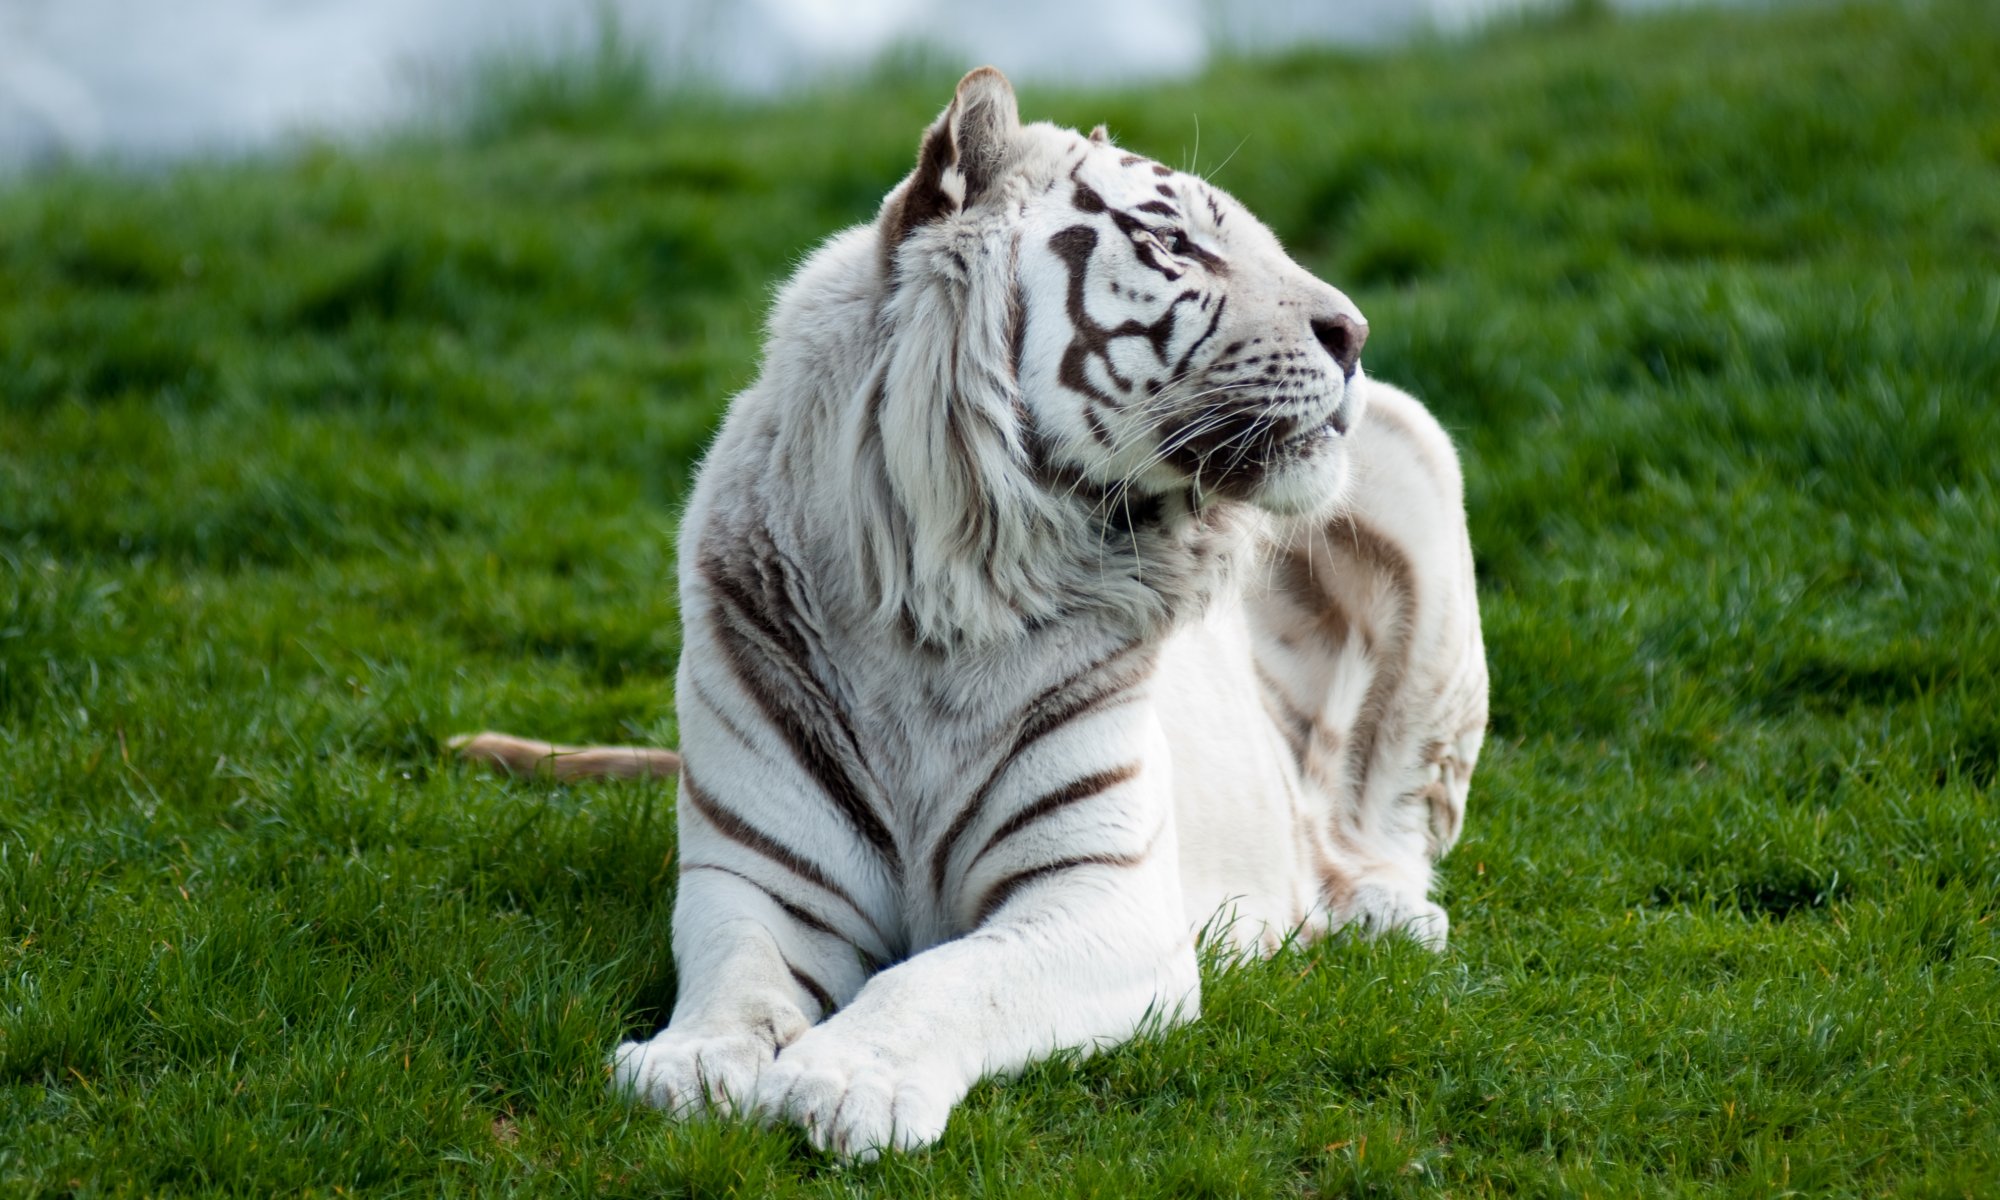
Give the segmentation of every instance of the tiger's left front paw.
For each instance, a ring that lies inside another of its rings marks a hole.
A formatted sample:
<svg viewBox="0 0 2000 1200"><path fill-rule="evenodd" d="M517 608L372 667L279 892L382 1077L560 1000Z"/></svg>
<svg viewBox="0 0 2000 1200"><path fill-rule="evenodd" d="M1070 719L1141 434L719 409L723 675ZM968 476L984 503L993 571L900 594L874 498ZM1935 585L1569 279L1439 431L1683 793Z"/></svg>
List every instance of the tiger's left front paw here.
<svg viewBox="0 0 2000 1200"><path fill-rule="evenodd" d="M1443 951L1449 935L1449 919L1445 910L1422 894L1371 883L1357 889L1348 919L1358 931L1371 938L1400 933L1408 936L1430 951Z"/></svg>
<svg viewBox="0 0 2000 1200"><path fill-rule="evenodd" d="M967 1089L940 1072L897 1060L873 1046L842 1036L841 1031L822 1026L803 1035L763 1070L756 1087L756 1109L768 1120L784 1120L801 1126L817 1148L862 1161L873 1161L883 1149L914 1150L934 1143L943 1133L951 1108Z"/></svg>

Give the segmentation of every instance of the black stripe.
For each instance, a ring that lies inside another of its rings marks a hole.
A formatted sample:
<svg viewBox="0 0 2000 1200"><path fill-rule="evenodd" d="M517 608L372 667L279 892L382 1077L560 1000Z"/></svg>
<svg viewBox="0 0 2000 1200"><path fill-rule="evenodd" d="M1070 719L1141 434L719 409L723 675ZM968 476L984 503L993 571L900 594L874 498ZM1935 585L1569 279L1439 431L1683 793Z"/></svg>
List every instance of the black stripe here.
<svg viewBox="0 0 2000 1200"><path fill-rule="evenodd" d="M1228 301L1228 296L1221 296L1215 306L1209 323L1203 334L1192 343L1175 366L1173 374L1176 378L1184 377L1195 353L1216 331L1219 326L1220 319Z"/></svg>
<svg viewBox="0 0 2000 1200"><path fill-rule="evenodd" d="M1018 872L1004 878L988 889L977 909L973 922L974 927L981 925L1021 889L1043 878L1079 867L1094 866L1131 867L1143 863L1149 856L1152 848L1150 843L1147 848L1133 855L1094 854L1071 857Z"/></svg>
<svg viewBox="0 0 2000 1200"><path fill-rule="evenodd" d="M1020 386L1025 354L1026 322L1024 289L1018 275L1013 282L1006 313L1011 368L1015 384Z"/></svg>
<svg viewBox="0 0 2000 1200"><path fill-rule="evenodd" d="M1114 440L1102 417L1097 413L1096 406L1101 397L1114 408L1116 404L1093 389L1088 395L1090 400L1083 409L1087 424L1095 440L1109 449L1114 447ZM1064 382L1068 383L1070 361L1067 354L1064 361Z"/></svg>
<svg viewBox="0 0 2000 1200"><path fill-rule="evenodd" d="M1049 241L1050 249L1063 263L1068 274L1066 309L1074 333L1059 366L1058 383L1114 409L1120 402L1091 381L1086 365L1093 357L1100 362L1113 389L1130 393L1134 382L1120 374L1112 362L1109 348L1114 340L1130 337L1146 337L1157 361L1166 365L1168 346L1178 326L1178 310L1184 303L1203 300L1201 291L1190 287L1179 292L1160 317L1149 323L1130 318L1109 329L1097 323L1088 312L1085 291L1090 262L1100 239L1096 230L1081 224L1057 232ZM1182 358L1176 374L1184 371L1195 350L1211 336L1219 324L1222 305L1218 303L1206 331ZM1151 248L1140 254L1143 263L1172 280L1184 273L1153 260ZM1113 222L1128 233L1146 228L1134 218L1116 210L1108 210ZM1100 441L1110 446L1110 440L1090 406L1084 411ZM1077 204L1087 212L1089 202L1101 203L1094 193L1079 183Z"/></svg>
<svg viewBox="0 0 2000 1200"><path fill-rule="evenodd" d="M713 552L703 554L699 570L720 602L711 625L724 656L738 682L785 741L796 760L860 836L872 846L899 880L903 870L891 832L867 801L848 764L861 761L857 740L842 713L825 695L808 666L805 639L793 628L778 622L794 613L786 571L768 537L745 536L743 548L754 557L748 563L732 562ZM749 589L754 578L758 595Z"/></svg>
<svg viewBox="0 0 2000 1200"><path fill-rule="evenodd" d="M1030 746L1075 720L1110 707L1148 677L1154 662L1152 653L1143 653L1134 672L1118 674L1109 681L1094 688L1087 686L1139 649L1136 643L1121 648L1040 693L1019 714L1016 737L951 823L934 851L931 866L934 893L942 897L951 857L959 840L977 820L1000 778Z"/></svg>
<svg viewBox="0 0 2000 1200"><path fill-rule="evenodd" d="M868 805L838 757L823 729L780 698L740 645L725 648L725 656L737 673L739 681L785 741L799 765L825 794L858 835L874 849L897 878L902 874L900 859L888 828Z"/></svg>
<svg viewBox="0 0 2000 1200"><path fill-rule="evenodd" d="M1093 356L1102 357L1114 386L1127 387L1130 382L1122 380L1110 366L1107 349L1107 335L1088 314L1085 299L1085 285L1090 259L1099 239L1096 231L1086 226L1072 226L1052 235L1049 247L1064 263L1069 276L1066 304L1074 334L1059 366L1059 383L1114 408L1118 401L1090 381L1085 363ZM1086 414L1093 422L1093 433L1097 417L1086 407ZM1099 437L1109 446L1108 433Z"/></svg>
<svg viewBox="0 0 2000 1200"><path fill-rule="evenodd" d="M685 761L680 776L680 798L689 804L724 836L782 866L800 878L843 900L873 928L873 923L850 894L832 879L824 869L750 824L731 810L721 806L697 785Z"/></svg>
<svg viewBox="0 0 2000 1200"><path fill-rule="evenodd" d="M811 976L793 964L787 962L788 969L793 979L810 994L820 1008L822 1018L835 1012L835 1005L832 997L827 989Z"/></svg>
<svg viewBox="0 0 2000 1200"><path fill-rule="evenodd" d="M1130 763L1120 767L1094 773L1076 780L1041 797L1018 811L997 829L967 865L968 872L999 843L1028 826L1060 810L1098 795L1137 776L1140 770L1139 763Z"/></svg>
<svg viewBox="0 0 2000 1200"><path fill-rule="evenodd" d="M1103 213L1108 215L1121 234L1139 244L1157 246L1157 232L1130 213L1106 205L1098 194L1079 182L1072 202L1080 211L1090 214ZM1184 273L1175 262L1162 263L1154 258L1150 251L1139 254L1141 261L1170 280L1178 280ZM1221 262L1212 255L1196 250L1194 255L1205 262ZM1150 201L1138 207L1160 206L1160 202ZM1143 240L1137 237L1141 234L1148 235Z"/></svg>
<svg viewBox="0 0 2000 1200"><path fill-rule="evenodd" d="M1119 650L1059 687L1046 690L1027 710L1028 717L1014 745L1012 759L1029 746L1075 720L1108 707L1150 676L1155 657L1150 653L1140 656L1143 660L1131 673L1118 675L1103 686L1093 689L1071 689L1114 665L1135 648L1130 646Z"/></svg>
<svg viewBox="0 0 2000 1200"><path fill-rule="evenodd" d="M754 740L734 722L714 699L697 678L693 684L692 693L695 700L708 709L731 737L746 748L755 752L761 749L758 743Z"/></svg>
<svg viewBox="0 0 2000 1200"><path fill-rule="evenodd" d="M713 871L730 875L758 889L797 923L813 931L833 938L855 949L871 973L880 969L882 963L880 958L831 925L827 920L778 894L767 885L747 874L719 864L705 863L682 863L681 873L702 870Z"/></svg>

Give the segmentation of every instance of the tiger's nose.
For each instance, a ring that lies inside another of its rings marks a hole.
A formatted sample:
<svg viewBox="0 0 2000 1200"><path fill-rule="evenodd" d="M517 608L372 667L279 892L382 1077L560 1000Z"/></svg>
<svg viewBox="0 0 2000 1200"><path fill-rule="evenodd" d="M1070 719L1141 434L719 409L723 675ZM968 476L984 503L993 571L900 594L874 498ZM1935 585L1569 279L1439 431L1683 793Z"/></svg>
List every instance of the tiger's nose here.
<svg viewBox="0 0 2000 1200"><path fill-rule="evenodd" d="M1311 322L1311 328L1318 342L1340 367L1344 376L1351 377L1355 372L1368 332L1367 322L1355 315L1341 313L1326 317L1315 318Z"/></svg>

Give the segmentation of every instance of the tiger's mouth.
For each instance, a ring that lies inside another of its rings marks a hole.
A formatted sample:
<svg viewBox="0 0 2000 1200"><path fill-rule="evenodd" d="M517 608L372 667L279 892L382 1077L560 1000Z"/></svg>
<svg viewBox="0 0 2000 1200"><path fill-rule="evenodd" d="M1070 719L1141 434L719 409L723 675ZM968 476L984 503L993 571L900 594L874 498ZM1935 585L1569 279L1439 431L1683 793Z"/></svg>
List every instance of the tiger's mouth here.
<svg viewBox="0 0 2000 1200"><path fill-rule="evenodd" d="M1350 430L1352 422L1353 398L1352 389L1343 389L1340 399L1324 417L1316 422L1309 419L1301 422L1302 428L1289 435L1279 445L1280 450L1304 453L1309 452L1319 444L1345 436Z"/></svg>
<svg viewBox="0 0 2000 1200"><path fill-rule="evenodd" d="M1254 505L1282 515L1302 515L1321 511L1339 495L1347 474L1346 439L1358 416L1357 390L1350 385L1331 395L1307 413L1293 419L1287 429L1283 417L1271 424L1280 427L1267 429L1259 449L1233 462L1223 489Z"/></svg>
<svg viewBox="0 0 2000 1200"><path fill-rule="evenodd" d="M1167 458L1204 492L1256 502L1275 476L1315 472L1339 449L1351 424L1353 400L1343 395L1332 403L1299 415L1239 414L1233 419L1195 419L1189 426L1202 431L1197 437L1184 434L1168 439Z"/></svg>

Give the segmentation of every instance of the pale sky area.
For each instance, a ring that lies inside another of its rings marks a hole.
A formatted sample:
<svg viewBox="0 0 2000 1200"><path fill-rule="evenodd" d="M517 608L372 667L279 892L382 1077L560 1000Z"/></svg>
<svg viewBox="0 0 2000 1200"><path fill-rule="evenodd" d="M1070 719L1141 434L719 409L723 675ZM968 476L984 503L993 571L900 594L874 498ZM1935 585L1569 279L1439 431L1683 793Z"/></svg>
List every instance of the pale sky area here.
<svg viewBox="0 0 2000 1200"><path fill-rule="evenodd" d="M1005 0L485 0L0 0L0 168L64 157L130 156L144 159L260 149L302 132L343 135L392 125L436 105L437 81L462 77L468 65L505 56L545 59L582 53L608 12L667 77L695 76L729 89L760 94L863 66L894 46L919 44L968 66L991 62L1018 79L1108 84L1189 74L1221 50L1267 50L1298 43L1381 45L1427 30L1457 32L1536 0ZM1621 0L1621 8L1659 0Z"/></svg>

